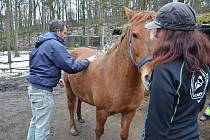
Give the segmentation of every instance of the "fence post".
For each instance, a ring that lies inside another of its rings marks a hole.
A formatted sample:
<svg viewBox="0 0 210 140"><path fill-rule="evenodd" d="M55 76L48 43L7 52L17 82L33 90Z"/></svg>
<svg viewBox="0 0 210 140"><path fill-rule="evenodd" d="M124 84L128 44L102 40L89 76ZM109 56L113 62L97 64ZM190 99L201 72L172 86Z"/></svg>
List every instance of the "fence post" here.
<svg viewBox="0 0 210 140"><path fill-rule="evenodd" d="M8 58L9 70L11 74L12 72L12 67L11 66L12 62L11 55L11 51L8 51Z"/></svg>

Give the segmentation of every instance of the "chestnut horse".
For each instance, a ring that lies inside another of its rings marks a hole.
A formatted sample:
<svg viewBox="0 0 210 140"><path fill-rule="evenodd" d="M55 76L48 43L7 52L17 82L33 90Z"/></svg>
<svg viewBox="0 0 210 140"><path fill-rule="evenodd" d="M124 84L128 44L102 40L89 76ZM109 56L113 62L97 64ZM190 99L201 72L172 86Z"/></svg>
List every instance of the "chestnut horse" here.
<svg viewBox="0 0 210 140"><path fill-rule="evenodd" d="M94 54L97 55L97 59L90 64L87 70L74 74L64 73L64 79L67 97L68 107L70 114L70 130L72 135L78 135L74 118L74 115L76 103L76 99L78 98L77 116L79 121L83 122L81 115L81 101L96 106L96 128L95 130L96 140L99 140L104 131L104 126L108 116L118 113L122 113L121 124L121 140L127 140L128 137L130 124L144 96L144 85L148 87L148 82L151 69L151 64L147 63L143 65L148 59L142 59L152 54L151 53L151 33L144 28L145 23L154 20L155 13L150 11L136 12L124 7L126 14L130 20L128 27L124 31L119 40L107 53L103 55L94 50L87 48L79 48L72 51L72 55L78 59L84 59Z"/></svg>

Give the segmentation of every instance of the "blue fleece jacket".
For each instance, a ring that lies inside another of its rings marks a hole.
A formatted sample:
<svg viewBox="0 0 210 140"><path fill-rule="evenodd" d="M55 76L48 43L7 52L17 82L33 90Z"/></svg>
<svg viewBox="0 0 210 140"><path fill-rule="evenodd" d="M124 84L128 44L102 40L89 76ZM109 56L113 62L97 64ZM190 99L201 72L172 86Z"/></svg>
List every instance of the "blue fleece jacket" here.
<svg viewBox="0 0 210 140"><path fill-rule="evenodd" d="M75 60L67 51L64 47L64 40L57 35L57 34L53 32L49 32L47 33L39 36L36 43L34 48L32 50L30 56L30 60L29 64L30 68L30 72L27 78L30 83L36 87L42 89L50 91L52 91L52 88L56 86L58 82L61 77L61 70L65 70L64 71L72 74L75 73L79 72L87 68L89 64L89 61L85 59L86 60Z"/></svg>

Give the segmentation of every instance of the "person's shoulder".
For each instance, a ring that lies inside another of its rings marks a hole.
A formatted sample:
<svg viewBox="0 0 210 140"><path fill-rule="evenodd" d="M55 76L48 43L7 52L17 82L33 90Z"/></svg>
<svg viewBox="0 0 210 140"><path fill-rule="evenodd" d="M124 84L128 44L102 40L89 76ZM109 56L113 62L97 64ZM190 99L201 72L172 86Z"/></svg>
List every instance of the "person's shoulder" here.
<svg viewBox="0 0 210 140"><path fill-rule="evenodd" d="M180 59L175 59L175 60L165 63L157 63L154 67L154 69L163 70L169 70L174 71L178 69L180 69L181 65L182 67L183 61Z"/></svg>
<svg viewBox="0 0 210 140"><path fill-rule="evenodd" d="M56 38L52 38L46 41L46 42L49 46L54 48L55 46L55 48L60 47L64 47L64 44L63 44L58 40Z"/></svg>
<svg viewBox="0 0 210 140"><path fill-rule="evenodd" d="M179 60L175 60L165 63L161 64L163 63L159 63L154 66L154 73L155 73L159 75L161 75L165 77L171 77L171 79L178 80L179 78L182 67L183 61Z"/></svg>

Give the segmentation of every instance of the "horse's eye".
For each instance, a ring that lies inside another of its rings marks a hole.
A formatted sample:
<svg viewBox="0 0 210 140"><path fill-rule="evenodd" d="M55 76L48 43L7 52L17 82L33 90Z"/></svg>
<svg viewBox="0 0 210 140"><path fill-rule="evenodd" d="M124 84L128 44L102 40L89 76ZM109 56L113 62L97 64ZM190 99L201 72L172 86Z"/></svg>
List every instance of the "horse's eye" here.
<svg viewBox="0 0 210 140"><path fill-rule="evenodd" d="M136 38L138 37L136 33L132 33L133 37Z"/></svg>

